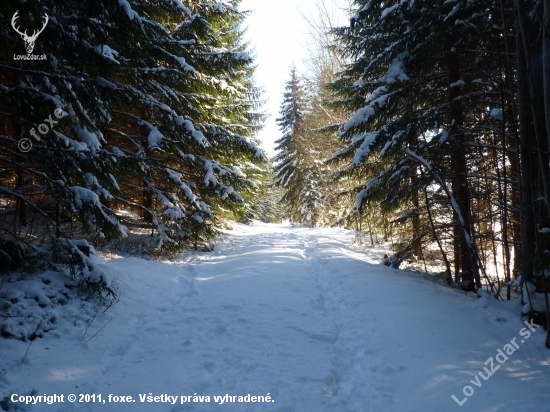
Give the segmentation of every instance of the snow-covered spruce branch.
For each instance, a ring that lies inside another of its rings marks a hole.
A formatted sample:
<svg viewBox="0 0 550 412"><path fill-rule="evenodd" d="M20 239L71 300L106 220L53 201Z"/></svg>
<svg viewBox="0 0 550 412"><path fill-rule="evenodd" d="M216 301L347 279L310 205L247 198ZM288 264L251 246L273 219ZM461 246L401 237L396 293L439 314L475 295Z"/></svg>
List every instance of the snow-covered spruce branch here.
<svg viewBox="0 0 550 412"><path fill-rule="evenodd" d="M507 138L512 139L516 139L516 135L505 130L503 131L500 125L499 128L483 125L477 125L469 130L473 131L486 131L490 132L497 133ZM488 144L476 143L471 146L479 147L496 148L501 149L500 147L493 145Z"/></svg>
<svg viewBox="0 0 550 412"><path fill-rule="evenodd" d="M31 167L25 165L18 162L13 161L6 157L1 160L11 164L15 167L21 168L30 174L34 174L41 178L46 180L51 183L62 187L64 186L59 184L60 180L50 178L45 172L42 172ZM44 185L35 185L33 186L25 186L27 187L40 188Z"/></svg>
<svg viewBox="0 0 550 412"><path fill-rule="evenodd" d="M119 202L126 205L131 206L137 209L140 209L145 212L148 212L151 216L153 220L151 223L154 225L160 225L160 224L157 219L156 216L152 210L138 203L134 202L131 201L119 196L114 196L114 199ZM136 186L134 185L124 185L135 188L143 189L143 187Z"/></svg>
<svg viewBox="0 0 550 412"><path fill-rule="evenodd" d="M0 192L2 192L14 197L24 202L39 213L40 214L51 224L52 224L54 228L60 229L50 217L46 212L41 209L34 203L29 200L24 196L16 192L15 192L8 188L1 186L0 187Z"/></svg>
<svg viewBox="0 0 550 412"><path fill-rule="evenodd" d="M83 80L73 75L68 75L60 74L49 72L40 71L29 69L23 69L18 67L2 64L0 64L0 69L6 69L21 72L19 73L33 74L37 74L45 77L66 80L72 80L79 83L88 82L92 82L91 80ZM93 81L95 84L95 80Z"/></svg>
<svg viewBox="0 0 550 412"><path fill-rule="evenodd" d="M114 199L122 203L142 210L148 213L152 220L149 224L158 232L160 239L157 248L161 248L163 244L167 242L173 245L177 245L179 243L171 237L169 233L170 231L164 223L159 222L157 215L154 211L144 206L134 202L128 200L121 197L114 196Z"/></svg>
<svg viewBox="0 0 550 412"><path fill-rule="evenodd" d="M469 253L468 254L471 260L472 268L477 268L477 263L474 259L478 261L480 260L476 247L472 243L470 235L467 230L463 216L458 203L446 184L437 171L433 169L429 163L423 158L408 148L404 149L405 154L417 161L427 169L436 179L438 181L445 192L450 202L452 207L458 218ZM479 269L473 271L477 290L481 288L481 283L479 277ZM485 273L485 277L493 290L493 284Z"/></svg>
<svg viewBox="0 0 550 412"><path fill-rule="evenodd" d="M464 220L461 211L457 202L443 179L439 175L430 165L426 160L407 148L404 149L405 153L423 165L438 181L441 185L448 197L454 210L458 217L460 224L464 231L465 238L468 245L471 245L471 240L469 235L466 230Z"/></svg>

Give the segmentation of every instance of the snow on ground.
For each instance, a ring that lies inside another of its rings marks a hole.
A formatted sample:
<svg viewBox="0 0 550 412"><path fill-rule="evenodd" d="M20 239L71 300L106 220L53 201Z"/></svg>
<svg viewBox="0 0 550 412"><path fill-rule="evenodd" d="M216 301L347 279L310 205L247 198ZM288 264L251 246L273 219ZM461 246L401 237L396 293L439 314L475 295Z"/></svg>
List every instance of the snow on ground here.
<svg viewBox="0 0 550 412"><path fill-rule="evenodd" d="M346 411L550 411L550 352L543 347L544 331L536 328L528 339L520 336L520 330L529 331L516 314L521 310L518 302L500 303L491 298L476 299L430 282L417 275L380 266L380 255L349 248L352 232L339 229L309 229L275 225L256 224L252 226L239 225L213 253L197 252L170 263L130 258L113 259L103 263L103 268L120 285L121 302L98 314L84 334L87 323L95 312L81 302L73 301L48 332L30 345L13 339L0 339L0 397L13 394L64 395L64 402L27 406L17 403L20 411L295 411L299 412ZM499 365L496 356L512 338L519 348ZM141 402L140 395L166 400L165 395L178 397L176 404ZM273 402L228 402L228 397L249 395ZM101 395L105 403L78 403L79 394ZM133 404L108 402L108 395L133 396ZM484 363L492 356L494 375L485 380L477 374L492 366ZM77 403L67 402L69 394L77 394ZM82 313L76 317L74 309L82 306Z"/></svg>

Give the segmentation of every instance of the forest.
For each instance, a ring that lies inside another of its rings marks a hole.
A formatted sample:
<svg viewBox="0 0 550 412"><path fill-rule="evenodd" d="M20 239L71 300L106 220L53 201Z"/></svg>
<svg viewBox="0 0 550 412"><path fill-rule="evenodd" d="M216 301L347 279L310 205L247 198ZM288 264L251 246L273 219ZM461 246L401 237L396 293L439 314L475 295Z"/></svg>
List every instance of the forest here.
<svg viewBox="0 0 550 412"><path fill-rule="evenodd" d="M550 330L548 293L550 275L550 0L464 0L406 1L354 0L345 12L350 21L339 26L322 0L307 22L313 38L305 72L291 66L277 119L280 130L275 158L267 158L256 135L266 119L261 85L256 84L254 51L245 39L247 11L240 11L238 0L214 2L196 0L106 1L4 0L0 6L0 266L3 280L15 271L30 274L49 269L68 272L88 294L99 297L117 294L90 255L112 245L129 253L169 257L190 249L211 248L219 231L233 221L289 222L307 227L340 227L355 230L355 242L368 246L385 243L391 247L384 264L428 273L435 279L469 293L485 290L499 300L522 299L523 312Z"/></svg>

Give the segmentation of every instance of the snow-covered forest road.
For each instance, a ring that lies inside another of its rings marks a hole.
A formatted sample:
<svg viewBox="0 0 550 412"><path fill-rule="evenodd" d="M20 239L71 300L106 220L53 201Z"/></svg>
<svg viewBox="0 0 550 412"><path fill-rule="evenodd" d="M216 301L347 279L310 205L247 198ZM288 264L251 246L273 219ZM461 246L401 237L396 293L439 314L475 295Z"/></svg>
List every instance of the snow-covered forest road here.
<svg viewBox="0 0 550 412"><path fill-rule="evenodd" d="M0 379L0 386L24 395L36 388L36 395L64 394L66 402L25 407L30 411L337 411L550 411L550 353L543 347L544 331L540 328L521 344L519 331L525 326L516 314L520 309L518 302L499 303L490 298L474 299L427 281L420 276L380 266L380 254L350 249L351 232L339 229L308 229L259 224L252 226L239 225L213 253L197 252L170 263L130 258L111 259L102 266L120 286L121 301L105 312L99 311L84 336L85 323L96 313L88 307L75 322L76 303L59 310L57 327L32 343L27 354L28 362L21 362L29 344L11 339L0 339L0 367L7 371ZM515 337L519 347L488 380L478 378L487 361ZM68 394L132 396L133 404L67 402ZM214 396L247 396L270 396L272 403L216 402ZM141 402L140 396L178 396L176 404ZM474 392L461 407L451 397L464 401L463 388L468 385ZM193 402L193 395L202 396L203 402ZM181 396L190 396L182 405Z"/></svg>

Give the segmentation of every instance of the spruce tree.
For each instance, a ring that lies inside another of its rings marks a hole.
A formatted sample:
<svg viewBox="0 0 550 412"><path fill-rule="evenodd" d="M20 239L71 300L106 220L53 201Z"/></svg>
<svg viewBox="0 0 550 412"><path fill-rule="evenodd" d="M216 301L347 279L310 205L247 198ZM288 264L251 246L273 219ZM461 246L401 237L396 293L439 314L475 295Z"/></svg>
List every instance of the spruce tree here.
<svg viewBox="0 0 550 412"><path fill-rule="evenodd" d="M10 53L0 56L0 98L2 125L0 195L5 209L0 222L3 235L34 244L36 239L77 236L124 236L126 231L121 221L153 228L159 245L181 246L188 242L197 242L215 231L216 214L225 210L240 210L246 205L243 196L256 190L255 166L266 159L251 137L260 126L262 116L257 112L258 90L253 83L253 59L242 40L241 24L246 15L237 10L238 2L213 4L192 1L114 2L105 1L72 3L36 0L23 3L8 1L0 5L0 17L9 22L18 10L17 26L31 30L48 15L49 22L35 44L34 54L46 54L47 60L13 60L12 56L26 51L20 36L7 24L0 29L0 43ZM39 140L32 137L40 125L50 117L56 120ZM31 151L23 152L16 147L20 138L29 138L33 144ZM53 113L60 113L63 117L57 120Z"/></svg>
<svg viewBox="0 0 550 412"><path fill-rule="evenodd" d="M426 2L388 2L356 0L350 27L335 30L340 43L337 49L351 62L332 85L341 107L356 112L347 122L333 128L349 146L334 156L348 165L339 174L342 178L357 179L359 184L352 190L356 195L356 210L360 211L369 202L380 203L384 211L400 211L408 217L412 231L410 248L416 249L420 240L429 233L436 236L426 223L431 219L426 212L432 205L419 203L425 188L438 198L438 209L451 211L451 226L442 222L450 220L448 215L441 222L447 236L453 239L455 275L461 274L464 280L477 288L481 287L479 257L473 232L471 186L473 181L468 175L473 166L475 136L480 136L481 123L488 114L486 108L491 102L492 84L482 81L490 54L482 52L472 58L468 55L484 44L480 39L499 35L483 22L488 16L486 4L463 1L447 2L436 5Z"/></svg>
<svg viewBox="0 0 550 412"><path fill-rule="evenodd" d="M280 111L280 116L276 121L283 136L276 141L276 149L280 152L276 155L274 168L276 175L275 184L284 187L285 191L282 200L286 204L292 220L302 224L304 219L300 211L300 194L307 178L304 148L304 139L305 127L304 120L306 104L304 91L295 66L292 66L290 74L290 79L286 84Z"/></svg>

